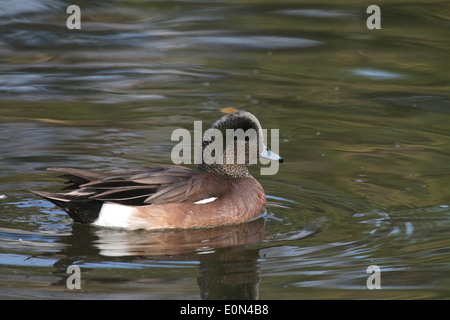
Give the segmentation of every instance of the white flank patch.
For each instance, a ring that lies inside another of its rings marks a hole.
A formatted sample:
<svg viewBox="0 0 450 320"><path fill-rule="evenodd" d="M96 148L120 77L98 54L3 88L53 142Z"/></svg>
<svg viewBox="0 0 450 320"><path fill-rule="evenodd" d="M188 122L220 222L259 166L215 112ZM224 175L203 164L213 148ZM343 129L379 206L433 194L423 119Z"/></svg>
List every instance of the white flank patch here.
<svg viewBox="0 0 450 320"><path fill-rule="evenodd" d="M194 203L195 204L204 204L212 202L216 200L218 198L216 197L210 197L212 198L208 198L201 200L200 200Z"/></svg>
<svg viewBox="0 0 450 320"><path fill-rule="evenodd" d="M119 204L105 202L102 206L98 217L92 224L94 225L108 227L114 227L125 228L129 227L132 215L134 208Z"/></svg>

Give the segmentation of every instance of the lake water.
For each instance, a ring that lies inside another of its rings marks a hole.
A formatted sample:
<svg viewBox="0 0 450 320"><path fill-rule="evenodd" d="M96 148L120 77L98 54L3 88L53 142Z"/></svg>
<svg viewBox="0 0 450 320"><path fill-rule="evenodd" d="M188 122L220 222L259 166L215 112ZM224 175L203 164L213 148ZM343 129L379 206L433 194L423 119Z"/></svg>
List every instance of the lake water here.
<svg viewBox="0 0 450 320"><path fill-rule="evenodd" d="M81 29L67 29L67 4L60 1L0 1L0 298L6 299L240 299L450 299L450 184L449 5L442 1L381 2L381 29L366 28L368 1L319 2L265 1L158 2L122 1L75 1L81 9ZM249 169L261 183L267 194L266 217L247 224L213 229L146 232L127 232L74 224L63 211L31 194L29 190L57 191L62 181L46 167L72 167L103 170L123 169L171 163L170 153L175 144L170 139L173 129L183 128L193 132L194 121L202 121L204 130L227 106L255 113L264 128L280 130L280 153L285 159L276 175L261 175L258 165ZM67 268L72 265L80 267L81 289L69 289ZM379 266L379 272L366 273L370 265ZM380 289L367 288L376 283L371 276L379 280Z"/></svg>

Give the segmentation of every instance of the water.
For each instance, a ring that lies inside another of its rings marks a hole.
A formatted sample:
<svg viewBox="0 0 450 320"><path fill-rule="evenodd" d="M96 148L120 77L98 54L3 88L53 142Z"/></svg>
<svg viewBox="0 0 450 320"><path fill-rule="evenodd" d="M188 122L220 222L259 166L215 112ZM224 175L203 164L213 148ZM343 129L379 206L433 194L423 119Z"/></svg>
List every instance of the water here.
<svg viewBox="0 0 450 320"><path fill-rule="evenodd" d="M136 299L303 299L372 298L393 299L450 298L450 187L450 133L448 7L442 2L411 1L407 4L388 1L381 3L381 30L366 29L366 7L372 3L359 1L310 3L275 1L181 2L77 1L81 9L81 30L67 30L66 2L29 0L0 2L0 298ZM94 228L75 224L61 210L31 194L29 190L56 191L61 180L44 168L58 166L109 170L170 163L171 132L178 127L193 131L193 121L202 120L205 128L229 106L255 113L265 129L280 129L280 154L286 159L275 176L260 176L258 166L250 169L265 188L268 203L266 217L245 225L204 230L129 232ZM81 289L69 290L67 285L69 265L80 266ZM381 289L367 289L368 266L380 266Z"/></svg>

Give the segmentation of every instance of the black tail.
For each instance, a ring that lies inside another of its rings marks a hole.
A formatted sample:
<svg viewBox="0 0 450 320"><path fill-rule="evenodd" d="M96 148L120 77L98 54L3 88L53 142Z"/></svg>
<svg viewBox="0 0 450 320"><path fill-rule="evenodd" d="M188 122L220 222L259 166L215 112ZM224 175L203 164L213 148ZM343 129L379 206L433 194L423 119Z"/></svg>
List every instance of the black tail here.
<svg viewBox="0 0 450 320"><path fill-rule="evenodd" d="M65 194L35 191L30 191L35 194L53 203L57 206L63 209L74 221L86 224L91 223L97 219L103 203L103 201L97 200L93 200L86 197L82 197Z"/></svg>

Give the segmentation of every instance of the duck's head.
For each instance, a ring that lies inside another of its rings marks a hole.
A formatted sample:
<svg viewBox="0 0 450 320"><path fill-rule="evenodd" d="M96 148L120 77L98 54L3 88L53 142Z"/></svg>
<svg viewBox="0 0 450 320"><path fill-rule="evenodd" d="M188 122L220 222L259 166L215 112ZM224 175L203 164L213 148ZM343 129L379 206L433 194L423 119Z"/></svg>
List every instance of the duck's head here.
<svg viewBox="0 0 450 320"><path fill-rule="evenodd" d="M202 164L198 166L200 171L207 171L228 178L237 178L251 176L246 166L257 163L257 158L264 158L276 161L283 162L283 159L278 155L270 151L264 143L264 139L263 130L258 119L251 113L244 111L240 111L227 114L214 122L205 132L203 136L202 149Z"/></svg>

